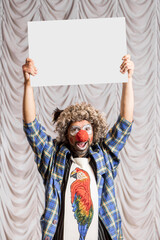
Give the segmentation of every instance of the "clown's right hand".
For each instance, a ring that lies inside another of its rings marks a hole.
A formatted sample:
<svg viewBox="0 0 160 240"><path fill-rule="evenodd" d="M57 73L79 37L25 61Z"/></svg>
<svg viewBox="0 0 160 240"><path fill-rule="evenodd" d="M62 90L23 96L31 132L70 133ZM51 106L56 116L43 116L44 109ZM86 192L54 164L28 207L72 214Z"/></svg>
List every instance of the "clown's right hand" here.
<svg viewBox="0 0 160 240"><path fill-rule="evenodd" d="M37 74L37 69L34 64L34 61L32 59L28 58L27 57L26 62L22 67L24 75L25 83L29 83L30 85L30 73L33 77L34 76Z"/></svg>

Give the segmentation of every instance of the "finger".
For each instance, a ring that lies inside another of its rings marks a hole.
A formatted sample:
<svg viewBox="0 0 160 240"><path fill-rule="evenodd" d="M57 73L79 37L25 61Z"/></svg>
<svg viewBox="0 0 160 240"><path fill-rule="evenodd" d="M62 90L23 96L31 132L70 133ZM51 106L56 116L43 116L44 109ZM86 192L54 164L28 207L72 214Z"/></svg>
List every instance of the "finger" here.
<svg viewBox="0 0 160 240"><path fill-rule="evenodd" d="M128 71L129 67L130 66L125 65L127 66L125 66L120 70L122 73Z"/></svg>
<svg viewBox="0 0 160 240"><path fill-rule="evenodd" d="M126 66L127 63L123 62L125 63L121 64L120 69L123 70Z"/></svg>
<svg viewBox="0 0 160 240"><path fill-rule="evenodd" d="M126 70L134 70L134 64L131 63L128 63L124 66L128 69Z"/></svg>
<svg viewBox="0 0 160 240"><path fill-rule="evenodd" d="M34 61L30 58L27 58L26 60L26 64L28 62L32 62L34 65Z"/></svg>
<svg viewBox="0 0 160 240"><path fill-rule="evenodd" d="M22 70L23 68L23 71L29 74L33 75L37 74L37 72L34 68L33 66L27 67L29 66L23 65Z"/></svg>
<svg viewBox="0 0 160 240"><path fill-rule="evenodd" d="M126 68L124 68L119 71L122 73L123 73L127 71Z"/></svg>
<svg viewBox="0 0 160 240"><path fill-rule="evenodd" d="M123 64L122 68L129 67L131 67L132 66L130 62L127 62Z"/></svg>
<svg viewBox="0 0 160 240"><path fill-rule="evenodd" d="M30 61L25 64L28 68L33 68L36 72L37 70L37 69L34 64L34 63Z"/></svg>
<svg viewBox="0 0 160 240"><path fill-rule="evenodd" d="M130 63L131 61L129 59L125 59L120 66L120 68L124 66L126 63Z"/></svg>
<svg viewBox="0 0 160 240"><path fill-rule="evenodd" d="M124 60L120 66L121 69L125 64L129 62L129 60Z"/></svg>
<svg viewBox="0 0 160 240"><path fill-rule="evenodd" d="M127 69L125 68L120 72L123 74L125 74L127 71Z"/></svg>
<svg viewBox="0 0 160 240"><path fill-rule="evenodd" d="M122 60L125 59L131 60L129 59L131 58L130 54L126 54L128 55L123 56Z"/></svg>
<svg viewBox="0 0 160 240"><path fill-rule="evenodd" d="M131 60L129 59L131 58L130 54L126 54L128 55L123 56L122 60L127 59Z"/></svg>
<svg viewBox="0 0 160 240"><path fill-rule="evenodd" d="M124 68L127 68L127 70L131 69L132 71L134 69L134 65L133 62L129 61L125 63L121 66L121 68L122 72Z"/></svg>
<svg viewBox="0 0 160 240"><path fill-rule="evenodd" d="M35 67L34 62L30 61L29 61L26 63L28 66Z"/></svg>
<svg viewBox="0 0 160 240"><path fill-rule="evenodd" d="M124 73L128 72L128 78L131 78L133 74L133 69L130 69L124 68L123 71L121 71L122 74L126 74Z"/></svg>

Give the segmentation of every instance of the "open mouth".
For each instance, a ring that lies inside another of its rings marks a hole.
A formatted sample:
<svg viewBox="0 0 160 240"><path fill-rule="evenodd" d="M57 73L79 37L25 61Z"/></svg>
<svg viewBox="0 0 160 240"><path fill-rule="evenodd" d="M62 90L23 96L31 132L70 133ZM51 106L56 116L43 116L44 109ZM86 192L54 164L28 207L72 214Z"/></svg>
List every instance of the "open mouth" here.
<svg viewBox="0 0 160 240"><path fill-rule="evenodd" d="M76 146L79 150L85 150L87 146L87 143L89 142L78 142L77 141Z"/></svg>

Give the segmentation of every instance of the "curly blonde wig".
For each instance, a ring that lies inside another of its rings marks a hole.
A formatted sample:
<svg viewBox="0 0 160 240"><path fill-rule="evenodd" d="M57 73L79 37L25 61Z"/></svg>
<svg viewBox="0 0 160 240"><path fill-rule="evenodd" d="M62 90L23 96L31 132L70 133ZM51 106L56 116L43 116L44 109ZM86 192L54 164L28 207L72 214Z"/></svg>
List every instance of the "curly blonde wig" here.
<svg viewBox="0 0 160 240"><path fill-rule="evenodd" d="M67 130L71 123L79 121L86 120L91 123L91 124L93 128L93 143L98 143L103 138L105 138L108 128L108 126L105 119L103 115L90 104L87 104L83 102L84 103L72 105L68 107L64 110L63 111L59 111L59 115L56 121L56 125L55 130L58 134L57 140L60 142L67 142ZM53 122L55 122L55 118L53 116Z"/></svg>

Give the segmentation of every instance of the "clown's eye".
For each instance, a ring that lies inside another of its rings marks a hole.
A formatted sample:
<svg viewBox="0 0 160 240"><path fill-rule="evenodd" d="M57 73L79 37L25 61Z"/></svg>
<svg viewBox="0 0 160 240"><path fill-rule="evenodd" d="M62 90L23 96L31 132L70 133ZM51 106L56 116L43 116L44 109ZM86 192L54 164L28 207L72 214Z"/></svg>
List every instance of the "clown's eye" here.
<svg viewBox="0 0 160 240"><path fill-rule="evenodd" d="M71 135L74 136L78 133L80 129L77 127L71 127L70 132Z"/></svg>
<svg viewBox="0 0 160 240"><path fill-rule="evenodd" d="M87 126L86 124L83 128L83 130L87 131L88 134L92 134L92 127L89 123Z"/></svg>

